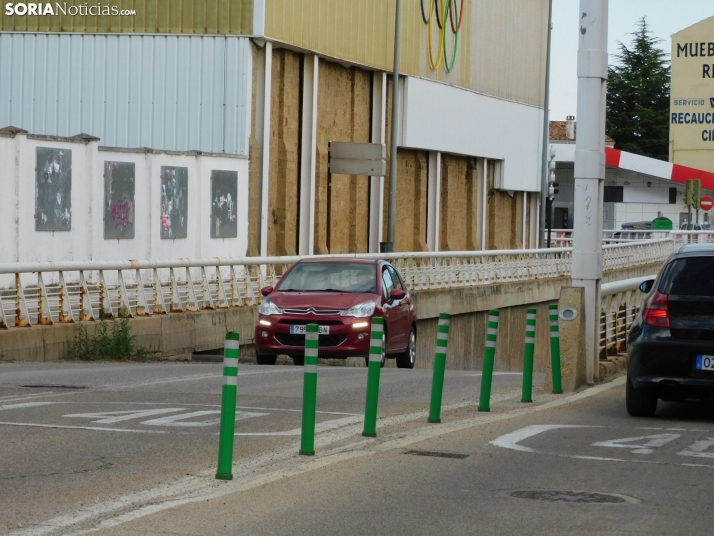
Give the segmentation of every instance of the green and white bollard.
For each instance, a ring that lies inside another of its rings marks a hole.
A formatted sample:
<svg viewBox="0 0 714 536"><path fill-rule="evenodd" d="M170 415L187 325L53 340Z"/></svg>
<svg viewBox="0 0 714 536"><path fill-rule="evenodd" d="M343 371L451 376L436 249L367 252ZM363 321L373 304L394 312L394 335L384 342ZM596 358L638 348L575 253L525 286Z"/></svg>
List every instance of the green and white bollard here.
<svg viewBox="0 0 714 536"><path fill-rule="evenodd" d="M490 398L495 359L499 321L499 310L490 310L488 316L485 350L480 394L478 411L490 412Z"/></svg>
<svg viewBox="0 0 714 536"><path fill-rule="evenodd" d="M524 352L524 363L522 383L522 403L532 403L532 389L533 377L534 361L535 339L536 321L537 312L535 308L528 308L526 316L526 326Z"/></svg>
<svg viewBox="0 0 714 536"><path fill-rule="evenodd" d="M366 401L364 428L362 435L366 437L376 437L376 424L378 407L379 389L381 371L382 351L384 342L383 338L384 326L384 319L380 317L374 317L372 320L370 344Z"/></svg>
<svg viewBox="0 0 714 536"><path fill-rule="evenodd" d="M558 320L558 304L551 304L549 307L550 333L551 361L553 394L563 394L562 385L561 359L560 352L559 323Z"/></svg>
<svg viewBox="0 0 714 536"><path fill-rule="evenodd" d="M300 455L306 455L310 456L314 455L315 430L316 418L317 374L318 362L319 328L317 324L307 324L306 329L304 359L304 384L303 397L302 426Z"/></svg>
<svg viewBox="0 0 714 536"><path fill-rule="evenodd" d="M227 332L224 344L224 354L223 377L219 443L218 462L216 479L227 480L233 480L232 469L236 412L238 363L239 355L239 334L234 332Z"/></svg>
<svg viewBox="0 0 714 536"><path fill-rule="evenodd" d="M435 353L431 401L428 422L433 423L441 423L440 415L443 393L443 389L446 359L451 315L447 313L441 313L439 317L437 332L436 349Z"/></svg>

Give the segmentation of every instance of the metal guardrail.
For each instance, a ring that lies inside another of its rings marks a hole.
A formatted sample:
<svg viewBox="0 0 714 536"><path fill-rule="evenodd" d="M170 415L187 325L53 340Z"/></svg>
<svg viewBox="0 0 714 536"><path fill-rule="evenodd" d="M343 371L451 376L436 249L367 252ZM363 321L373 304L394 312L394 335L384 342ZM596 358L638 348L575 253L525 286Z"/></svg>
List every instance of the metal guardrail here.
<svg viewBox="0 0 714 536"><path fill-rule="evenodd" d="M100 318L129 317L256 305L261 302L260 288L274 284L289 266L301 256L232 258L110 261L79 261L0 264L0 300L0 328L23 327L39 324L67 323ZM398 268L410 290L446 289L570 276L572 250L568 248L424 253L356 254L321 256L325 258L333 257L389 260ZM611 245L604 248L604 267L606 271L663 261L675 249L674 241L670 239Z"/></svg>
<svg viewBox="0 0 714 536"><path fill-rule="evenodd" d="M627 335L637 313L642 299L642 294L639 287L643 281L656 278L656 274L648 276L633 278L625 280L602 284L601 289L601 296L602 302L600 320L600 332L599 351L600 359L606 359L608 355L616 355L627 351Z"/></svg>
<svg viewBox="0 0 714 536"><path fill-rule="evenodd" d="M623 230L603 230L602 235L604 244L625 243L637 241L657 239L666 239L670 238L682 243L714 243L714 230L691 231L681 230L660 231L648 230ZM551 232L551 247L572 247L573 229L553 229Z"/></svg>

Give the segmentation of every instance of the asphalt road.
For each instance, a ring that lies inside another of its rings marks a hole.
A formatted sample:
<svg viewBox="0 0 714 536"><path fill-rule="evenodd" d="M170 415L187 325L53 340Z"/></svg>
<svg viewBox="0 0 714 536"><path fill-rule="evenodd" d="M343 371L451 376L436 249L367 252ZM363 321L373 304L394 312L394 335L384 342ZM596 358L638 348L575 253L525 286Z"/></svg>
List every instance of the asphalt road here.
<svg viewBox="0 0 714 536"><path fill-rule="evenodd" d="M710 403L662 404L655 419L628 418L624 409L624 385L622 379L587 391L579 395L524 409L506 401L502 412L456 419L446 424L391 433L369 446L357 445L322 458L272 469L258 477L245 476L214 490L214 494L177 500L172 508L140 509L105 524L95 534L110 535L163 534L416 534L711 535L714 515L707 505L711 499L714 464L714 411Z"/></svg>
<svg viewBox="0 0 714 536"><path fill-rule="evenodd" d="M0 364L0 532L18 534L68 534L110 522L150 505L207 496L226 489L215 478L222 379L220 364L59 363L55 364ZM291 366L260 366L240 364L235 452L236 482L250 474L264 474L280 464L294 464L300 439L303 368ZM319 367L316 461L322 452L349 451L364 444L361 437L367 368ZM382 369L378 431L403 432L424 424L431 386L431 371ZM447 371L444 394L445 415L473 414L480 385L479 372ZM494 407L520 393L520 374L501 374L494 379ZM543 384L543 375L536 375L535 385Z"/></svg>

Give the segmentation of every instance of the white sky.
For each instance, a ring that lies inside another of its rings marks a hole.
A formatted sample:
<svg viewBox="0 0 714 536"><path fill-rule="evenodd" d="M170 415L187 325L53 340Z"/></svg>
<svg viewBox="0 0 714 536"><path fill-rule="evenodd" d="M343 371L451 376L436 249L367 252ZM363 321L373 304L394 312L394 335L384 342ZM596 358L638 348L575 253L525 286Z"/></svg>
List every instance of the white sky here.
<svg viewBox="0 0 714 536"><path fill-rule="evenodd" d="M630 47L635 24L642 16L646 16L653 36L664 39L660 46L669 54L671 50L671 35L702 20L714 15L714 0L679 0L675 2L671 0L609 0L608 51L610 55L610 63L614 62L612 55L618 52L618 40ZM550 120L565 120L567 115L576 115L577 107L577 72L578 22L579 0L553 0L553 25L551 51Z"/></svg>

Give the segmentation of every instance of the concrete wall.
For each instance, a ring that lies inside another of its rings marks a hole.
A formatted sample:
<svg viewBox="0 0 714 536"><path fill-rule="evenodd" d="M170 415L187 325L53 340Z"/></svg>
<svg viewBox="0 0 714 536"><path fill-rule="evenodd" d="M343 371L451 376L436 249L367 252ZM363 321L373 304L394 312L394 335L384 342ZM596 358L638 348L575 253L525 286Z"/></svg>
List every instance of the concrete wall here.
<svg viewBox="0 0 714 536"><path fill-rule="evenodd" d="M316 194L315 205L315 253L359 253L368 251L369 213L369 178L361 176L335 175L329 174L328 150L330 141L370 142L371 128L371 101L372 73L356 68L348 68L320 59L319 66L317 128Z"/></svg>
<svg viewBox="0 0 714 536"><path fill-rule="evenodd" d="M511 192L493 189L489 191L487 204L488 219L487 232L487 249L520 249L524 248L522 236L523 212L523 200L524 192Z"/></svg>
<svg viewBox="0 0 714 536"><path fill-rule="evenodd" d="M172 153L147 150L125 150L99 147L98 140L56 138L18 134L13 137L0 135L0 183L4 193L0 197L0 220L5 231L0 242L0 262L16 262L78 260L109 260L219 257L240 256L246 254L248 227L248 160L242 157L224 156L195 153ZM71 151L72 172L71 179L71 228L67 231L35 231L36 147L46 147ZM108 162L131 162L135 164L134 239L104 239L104 163ZM162 165L188 167L188 237L179 239L161 239L161 169ZM211 194L211 170L237 171L238 180L238 197L235 201L239 235L235 238L210 238Z"/></svg>
<svg viewBox="0 0 714 536"><path fill-rule="evenodd" d="M440 241L439 246L441 251L471 251L481 249L478 238L481 226L477 219L478 191L478 174L475 158L470 158L443 154L441 160L440 224Z"/></svg>
<svg viewBox="0 0 714 536"><path fill-rule="evenodd" d="M302 54L284 49L273 50L272 67L270 138L269 205L268 234L268 255L276 255L280 256L297 254L297 238L299 175L300 95Z"/></svg>

